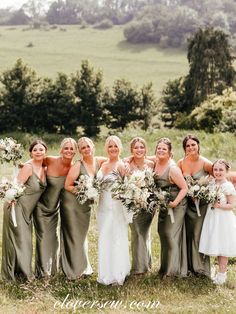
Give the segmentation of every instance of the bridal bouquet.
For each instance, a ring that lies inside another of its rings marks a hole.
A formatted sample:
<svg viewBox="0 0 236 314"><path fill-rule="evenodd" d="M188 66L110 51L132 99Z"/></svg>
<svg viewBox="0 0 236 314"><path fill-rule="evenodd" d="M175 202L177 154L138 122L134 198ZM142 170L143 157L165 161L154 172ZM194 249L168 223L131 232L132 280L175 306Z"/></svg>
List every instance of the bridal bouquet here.
<svg viewBox="0 0 236 314"><path fill-rule="evenodd" d="M113 184L111 190L113 199L121 200L129 212L133 212L134 215L137 215L142 210L150 211L149 206L149 198L151 194L154 183L153 173L152 170L146 169L142 171L139 170L134 172L128 177L121 177L120 173L113 174L117 177Z"/></svg>
<svg viewBox="0 0 236 314"><path fill-rule="evenodd" d="M199 208L200 200L204 200L207 204L213 204L218 199L220 191L219 190L214 183L214 180L211 180L209 176L203 177L198 180L193 179L191 176L186 176L186 181L188 185L188 193L187 195L193 198L196 208L198 217L199 216L201 216L200 210Z"/></svg>
<svg viewBox="0 0 236 314"><path fill-rule="evenodd" d="M24 185L17 182L16 181L10 182L5 178L3 178L0 183L0 198L1 198L10 203L11 203L11 215L13 223L14 226L17 227L16 217L15 210L15 202L19 197L23 195L25 188L25 186Z"/></svg>
<svg viewBox="0 0 236 314"><path fill-rule="evenodd" d="M14 165L16 165L18 160L20 160L21 159L23 154L21 146L21 144L18 144L14 139L5 137L7 138L3 139L0 139L0 161L3 165L4 162L10 163L8 162L13 162Z"/></svg>
<svg viewBox="0 0 236 314"><path fill-rule="evenodd" d="M80 175L78 181L75 181L74 192L75 195L80 204L84 204L86 201L90 201L95 202L99 195L99 194L101 187L99 183L99 180L89 177L91 176L85 175Z"/></svg>

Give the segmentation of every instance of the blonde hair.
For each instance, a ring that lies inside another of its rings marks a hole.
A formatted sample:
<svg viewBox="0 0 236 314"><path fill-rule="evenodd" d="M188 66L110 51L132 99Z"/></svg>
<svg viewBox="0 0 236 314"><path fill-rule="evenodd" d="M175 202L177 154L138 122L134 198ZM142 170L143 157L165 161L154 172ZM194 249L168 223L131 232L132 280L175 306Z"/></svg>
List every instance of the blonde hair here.
<svg viewBox="0 0 236 314"><path fill-rule="evenodd" d="M216 163L223 164L225 167L227 172L230 168L230 166L229 162L224 159L219 159L217 160L213 163L212 167L213 169Z"/></svg>
<svg viewBox="0 0 236 314"><path fill-rule="evenodd" d="M136 143L139 142L144 145L146 152L147 150L147 146L146 142L143 138L139 137L136 137L132 139L130 143L130 150L132 154L132 151Z"/></svg>
<svg viewBox="0 0 236 314"><path fill-rule="evenodd" d="M61 141L60 146L60 151L62 151L62 150L67 143L70 143L74 149L75 151L75 153L78 149L78 147L76 142L73 138L67 137L69 138L65 138Z"/></svg>
<svg viewBox="0 0 236 314"><path fill-rule="evenodd" d="M78 144L78 148L80 153L80 146L82 142L85 142L89 145L93 152L94 152L95 146L93 142L90 138L86 137L81 137L80 139L79 137Z"/></svg>
<svg viewBox="0 0 236 314"><path fill-rule="evenodd" d="M155 154L157 153L157 149L159 144L161 143L165 144L168 148L168 151L171 158L173 158L172 148L172 144L169 138L163 137L161 138L157 141L157 142L155 150Z"/></svg>
<svg viewBox="0 0 236 314"><path fill-rule="evenodd" d="M123 146L122 148L122 144L120 138L114 135L112 135L108 137L105 142L105 151L108 152L108 147L110 142L113 141L117 146L119 150L119 153L121 153Z"/></svg>

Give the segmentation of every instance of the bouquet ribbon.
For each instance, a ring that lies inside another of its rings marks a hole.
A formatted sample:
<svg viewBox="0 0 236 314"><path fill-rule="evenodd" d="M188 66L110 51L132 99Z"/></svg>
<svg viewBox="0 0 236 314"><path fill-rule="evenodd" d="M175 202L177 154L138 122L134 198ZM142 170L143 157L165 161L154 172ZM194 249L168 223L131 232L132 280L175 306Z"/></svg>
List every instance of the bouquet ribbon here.
<svg viewBox="0 0 236 314"><path fill-rule="evenodd" d="M14 227L17 227L16 216L15 208L15 204L14 201L11 205L11 216Z"/></svg>
<svg viewBox="0 0 236 314"><path fill-rule="evenodd" d="M173 210L171 207L168 207L168 214L170 217L171 223L173 224L175 222Z"/></svg>
<svg viewBox="0 0 236 314"><path fill-rule="evenodd" d="M194 200L194 201L197 212L198 217L202 216L201 215L199 206L200 202L201 201L197 198L195 199Z"/></svg>

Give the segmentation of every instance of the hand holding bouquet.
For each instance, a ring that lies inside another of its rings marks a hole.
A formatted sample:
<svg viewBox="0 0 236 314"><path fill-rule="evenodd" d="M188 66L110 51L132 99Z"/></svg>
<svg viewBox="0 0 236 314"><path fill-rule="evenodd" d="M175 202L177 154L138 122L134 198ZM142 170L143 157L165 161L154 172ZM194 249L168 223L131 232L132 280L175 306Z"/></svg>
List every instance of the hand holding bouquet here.
<svg viewBox="0 0 236 314"><path fill-rule="evenodd" d="M15 210L15 202L19 197L23 195L25 188L25 186L24 185L19 183L16 181L10 182L5 178L3 178L0 183L0 198L4 199L6 201L11 204L11 215L13 223L14 226L17 227L16 217Z"/></svg>
<svg viewBox="0 0 236 314"><path fill-rule="evenodd" d="M87 175L80 175L79 180L74 182L75 184L74 190L73 192L75 195L80 204L84 204L85 202L90 201L95 202L99 195L99 184L97 180Z"/></svg>

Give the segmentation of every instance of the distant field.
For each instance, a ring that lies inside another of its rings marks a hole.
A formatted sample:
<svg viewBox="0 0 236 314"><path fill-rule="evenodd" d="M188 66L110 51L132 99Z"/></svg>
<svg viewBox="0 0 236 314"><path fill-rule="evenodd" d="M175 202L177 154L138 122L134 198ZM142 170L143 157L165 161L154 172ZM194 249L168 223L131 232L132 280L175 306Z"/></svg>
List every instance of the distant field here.
<svg viewBox="0 0 236 314"><path fill-rule="evenodd" d="M103 70L105 83L112 85L114 81L119 78L124 77L139 85L152 81L157 95L159 94L165 84L169 79L173 79L187 73L188 69L188 64L185 51L169 49L161 50L158 46L147 44L129 44L124 40L122 27L117 27L107 30L96 30L91 28L81 29L77 26L67 26L48 31L38 30L26 30L25 26L18 27L0 27L0 72L12 67L17 59L20 58L32 68L41 76L55 77L57 72L61 72L69 74L77 71L80 67L82 60L89 59L95 68ZM33 47L26 47L32 42Z"/></svg>

